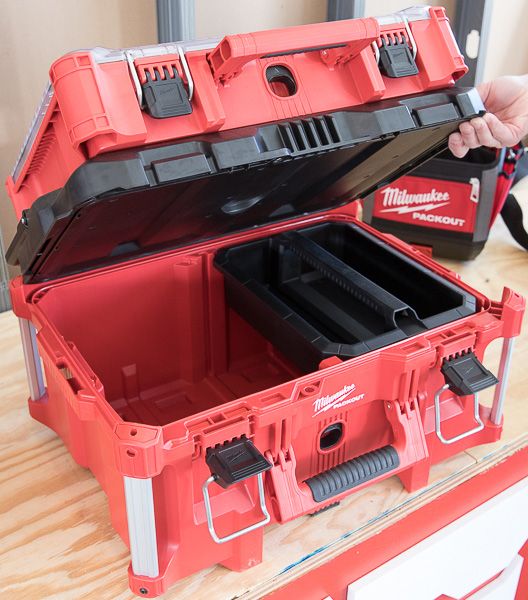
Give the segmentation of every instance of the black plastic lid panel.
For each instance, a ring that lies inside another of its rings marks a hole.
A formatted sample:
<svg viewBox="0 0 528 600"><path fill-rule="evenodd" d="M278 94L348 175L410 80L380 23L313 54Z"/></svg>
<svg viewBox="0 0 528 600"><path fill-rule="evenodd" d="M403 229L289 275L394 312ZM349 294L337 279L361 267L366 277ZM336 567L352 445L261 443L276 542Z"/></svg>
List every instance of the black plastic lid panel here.
<svg viewBox="0 0 528 600"><path fill-rule="evenodd" d="M475 89L453 89L436 93L366 105L352 110L202 136L175 143L109 153L86 162L73 173L64 187L39 198L25 213L7 253L8 263L20 265L27 282L45 281L278 221L333 208L365 195L411 169L445 148L448 135L463 121L482 113L483 105Z"/></svg>

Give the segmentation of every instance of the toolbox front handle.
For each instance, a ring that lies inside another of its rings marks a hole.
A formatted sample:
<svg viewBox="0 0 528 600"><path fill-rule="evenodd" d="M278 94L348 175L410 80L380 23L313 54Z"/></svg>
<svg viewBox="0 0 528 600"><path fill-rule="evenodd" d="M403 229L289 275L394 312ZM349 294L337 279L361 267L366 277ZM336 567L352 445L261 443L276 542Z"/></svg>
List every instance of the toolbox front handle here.
<svg viewBox="0 0 528 600"><path fill-rule="evenodd" d="M400 460L397 450L389 445L363 454L320 473L304 481L311 490L314 501L322 502L369 481L397 469L400 465Z"/></svg>
<svg viewBox="0 0 528 600"><path fill-rule="evenodd" d="M280 520L285 521L301 513L312 513L321 507L369 484L398 474L406 486L415 486L417 477L421 481L428 471L424 462L429 455L418 400L414 399L401 406L399 402L388 401L384 402L387 419L392 429L392 443L361 454L300 481L296 477L297 464L293 447L289 447L287 453L279 453L274 466L270 472L270 480L273 486ZM271 454L267 454L268 460L272 460Z"/></svg>
<svg viewBox="0 0 528 600"><path fill-rule="evenodd" d="M270 58L317 51L321 52L321 59L331 66L350 59L377 40L380 34L379 22L374 18L365 18L325 23L305 25L285 30L274 30L227 36L207 55L215 80L224 82L239 74L245 64L257 59Z"/></svg>

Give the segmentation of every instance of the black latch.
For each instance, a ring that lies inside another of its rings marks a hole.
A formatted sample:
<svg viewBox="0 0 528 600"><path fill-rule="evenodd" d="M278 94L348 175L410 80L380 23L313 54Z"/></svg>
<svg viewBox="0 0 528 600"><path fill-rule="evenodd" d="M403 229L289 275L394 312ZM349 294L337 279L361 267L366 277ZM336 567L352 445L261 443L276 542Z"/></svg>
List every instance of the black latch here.
<svg viewBox="0 0 528 600"><path fill-rule="evenodd" d="M161 78L161 74L156 70L157 76L154 80L147 69L145 73L147 81L142 84L143 96L146 110L153 118L162 118L186 115L192 113L192 107L189 100L187 91L177 70L172 66L172 73L165 67L163 67L164 79Z"/></svg>
<svg viewBox="0 0 528 600"><path fill-rule="evenodd" d="M490 371L486 369L474 354L471 351L458 357L447 360L443 363L441 370L450 389L458 395L461 396L473 395L482 390L497 384L498 380Z"/></svg>
<svg viewBox="0 0 528 600"><path fill-rule="evenodd" d="M379 50L380 54L380 69L383 75L393 78L398 78L417 74L418 70L411 51L405 39L392 43L389 39L389 43L382 36L382 44Z"/></svg>
<svg viewBox="0 0 528 600"><path fill-rule="evenodd" d="M206 462L210 469L216 481L221 487L226 488L233 484L271 469L272 465L259 451L255 446L252 441L246 438L243 438L208 449L206 455Z"/></svg>

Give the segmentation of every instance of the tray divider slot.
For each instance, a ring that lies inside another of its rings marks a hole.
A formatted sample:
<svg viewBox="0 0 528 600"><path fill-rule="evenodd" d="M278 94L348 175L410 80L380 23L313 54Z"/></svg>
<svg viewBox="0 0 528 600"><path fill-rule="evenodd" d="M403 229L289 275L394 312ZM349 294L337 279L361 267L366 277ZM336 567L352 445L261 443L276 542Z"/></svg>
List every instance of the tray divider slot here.
<svg viewBox="0 0 528 600"><path fill-rule="evenodd" d="M293 230L276 237L274 242L290 251L312 268L381 316L384 320L386 326L395 329L399 328L397 321L398 316L406 316L417 322L421 323L414 309L384 289L328 251L315 241ZM279 285L284 285L284 270L279 267Z"/></svg>
<svg viewBox="0 0 528 600"><path fill-rule="evenodd" d="M346 343L353 343L367 339L372 338L372 331L367 328L356 319L345 311L334 304L332 300L328 298L314 289L299 282L295 282L287 285L288 296L304 308L307 312L321 323L328 327Z"/></svg>

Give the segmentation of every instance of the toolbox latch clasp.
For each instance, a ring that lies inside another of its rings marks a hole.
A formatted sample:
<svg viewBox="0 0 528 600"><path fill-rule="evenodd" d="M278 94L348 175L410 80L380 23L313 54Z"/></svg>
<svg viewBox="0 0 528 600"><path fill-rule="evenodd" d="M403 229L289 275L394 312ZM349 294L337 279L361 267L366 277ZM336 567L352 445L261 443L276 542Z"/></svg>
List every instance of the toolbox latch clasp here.
<svg viewBox="0 0 528 600"><path fill-rule="evenodd" d="M205 481L202 487L207 523L210 534L214 541L219 544L227 542L266 525L270 522L271 517L266 505L263 477L263 473L272 468L272 464L265 458L255 446L252 441L246 437L208 449L206 455L206 462L211 472L211 476ZM218 536L214 527L212 510L208 488L213 482L225 488L254 476L258 477L257 480L260 508L265 518L249 526L222 537Z"/></svg>
<svg viewBox="0 0 528 600"><path fill-rule="evenodd" d="M379 51L379 64L381 72L385 75L392 78L398 78L418 74L418 69L409 46L405 38L387 41L383 37Z"/></svg>
<svg viewBox="0 0 528 600"><path fill-rule="evenodd" d="M470 351L460 356L445 360L441 368L442 373L451 390L460 396L473 395L481 391L498 383L498 379L487 369L482 364L472 351Z"/></svg>
<svg viewBox="0 0 528 600"><path fill-rule="evenodd" d="M146 72L146 82L142 84L145 111L154 118L163 118L187 115L192 112L192 107L182 80L174 66L170 72L167 67L163 67L163 74L158 70L155 78L150 77L150 73Z"/></svg>
<svg viewBox="0 0 528 600"><path fill-rule="evenodd" d="M500 382L488 369L486 369L472 351L466 353L444 361L441 371L445 378L446 384L436 391L434 399L435 419L435 432L442 443L448 445L459 441L484 429L484 424L480 416L480 407L477 393ZM441 415L440 396L448 390L460 396L473 396L473 415L475 423L475 427L450 438L445 437L441 429Z"/></svg>
<svg viewBox="0 0 528 600"><path fill-rule="evenodd" d="M159 56L159 63L150 64L146 69L144 65L138 67L134 61L137 57L132 49L125 52L131 76L135 86L139 104L149 115L155 118L166 118L187 115L192 113L192 107L191 103L194 91L194 82L183 49L179 46L176 60L164 60L163 56ZM178 62L181 67L183 76L186 82L182 77L177 66Z"/></svg>

